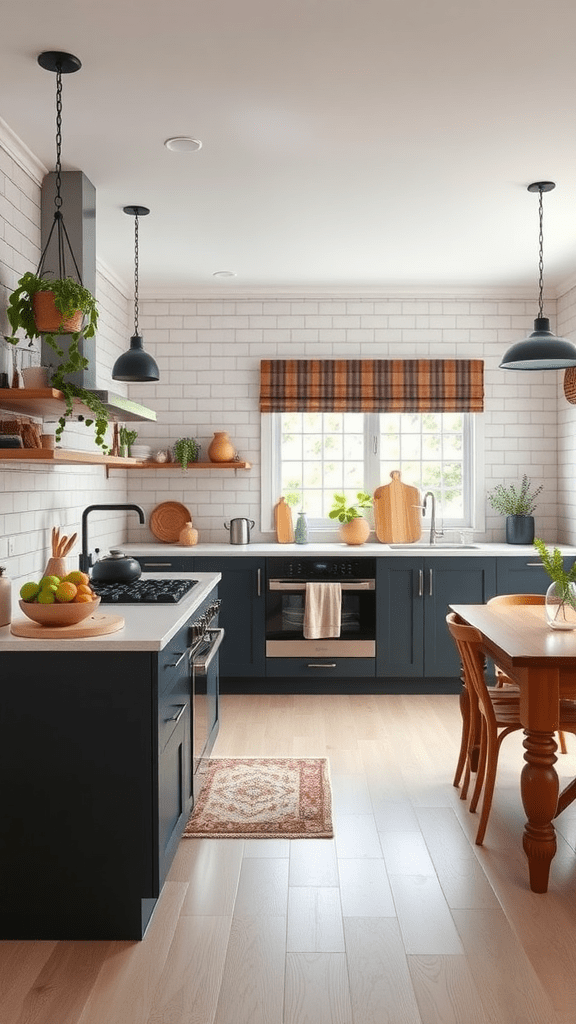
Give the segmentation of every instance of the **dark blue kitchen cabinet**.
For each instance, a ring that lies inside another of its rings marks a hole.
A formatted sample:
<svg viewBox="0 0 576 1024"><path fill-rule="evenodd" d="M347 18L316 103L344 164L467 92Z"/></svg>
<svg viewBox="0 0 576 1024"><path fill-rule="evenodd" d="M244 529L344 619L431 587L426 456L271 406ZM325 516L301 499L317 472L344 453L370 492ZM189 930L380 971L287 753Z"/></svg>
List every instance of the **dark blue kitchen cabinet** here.
<svg viewBox="0 0 576 1024"><path fill-rule="evenodd" d="M533 555L518 557L505 557L497 559L497 594L513 594L524 593L545 594L552 581L542 565L536 548ZM564 568L568 571L574 562L574 558L563 558Z"/></svg>
<svg viewBox="0 0 576 1024"><path fill-rule="evenodd" d="M445 622L450 603L483 603L496 593L496 560L492 558L436 557L426 558L403 557L377 560L377 658L376 673L378 677L459 679L460 662Z"/></svg>
<svg viewBox="0 0 576 1024"><path fill-rule="evenodd" d="M225 557L193 557L193 572L220 572L222 576L219 586L219 595L222 602L219 618L220 625L224 627L225 637L220 652L220 675L226 689L225 679L237 677L265 677L265 559L246 556Z"/></svg>

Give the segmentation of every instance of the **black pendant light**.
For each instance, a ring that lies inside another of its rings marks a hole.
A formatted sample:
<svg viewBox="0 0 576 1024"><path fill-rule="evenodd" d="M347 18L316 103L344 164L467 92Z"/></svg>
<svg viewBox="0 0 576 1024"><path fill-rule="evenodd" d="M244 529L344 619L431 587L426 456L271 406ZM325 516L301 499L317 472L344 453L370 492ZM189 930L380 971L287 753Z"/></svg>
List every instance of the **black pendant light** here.
<svg viewBox="0 0 576 1024"><path fill-rule="evenodd" d="M543 193L554 189L556 183L544 181L533 183L528 186L528 192L539 192L539 314L534 323L534 332L525 339L514 344L506 351L499 368L521 370L557 370L576 365L576 345L567 339L556 337L550 329L550 320L543 315Z"/></svg>
<svg viewBox="0 0 576 1024"><path fill-rule="evenodd" d="M125 213L135 217L135 253L134 286L134 333L130 341L130 348L116 360L112 373L112 379L130 382L150 382L159 380L159 372L158 367L154 359L143 350L143 337L139 334L138 315L138 280L139 258L138 234L139 228L139 217L150 214L149 208L134 205L123 207Z"/></svg>
<svg viewBox="0 0 576 1024"><path fill-rule="evenodd" d="M54 51L45 51L38 56L37 62L44 69L56 73L56 154L55 177L56 187L54 219L36 271L36 276L41 277L43 273L46 256L55 229L56 235L58 258L58 278L63 279L67 277L66 260L66 248L71 256L78 282L82 284L81 275L71 245L64 221L62 210L63 200L61 194L61 155L62 133L62 74L77 72L81 67L81 61L75 56L66 52Z"/></svg>

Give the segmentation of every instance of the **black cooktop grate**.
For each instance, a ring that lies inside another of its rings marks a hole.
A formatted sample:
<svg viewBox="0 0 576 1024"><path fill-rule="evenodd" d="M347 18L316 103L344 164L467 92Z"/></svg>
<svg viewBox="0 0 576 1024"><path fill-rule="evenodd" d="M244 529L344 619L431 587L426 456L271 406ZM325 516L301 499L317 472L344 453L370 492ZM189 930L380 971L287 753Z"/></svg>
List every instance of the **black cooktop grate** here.
<svg viewBox="0 0 576 1024"><path fill-rule="evenodd" d="M183 580L163 579L139 580L130 583L90 581L93 589L101 598L101 603L119 603L123 604L144 603L177 603L197 584L197 580Z"/></svg>

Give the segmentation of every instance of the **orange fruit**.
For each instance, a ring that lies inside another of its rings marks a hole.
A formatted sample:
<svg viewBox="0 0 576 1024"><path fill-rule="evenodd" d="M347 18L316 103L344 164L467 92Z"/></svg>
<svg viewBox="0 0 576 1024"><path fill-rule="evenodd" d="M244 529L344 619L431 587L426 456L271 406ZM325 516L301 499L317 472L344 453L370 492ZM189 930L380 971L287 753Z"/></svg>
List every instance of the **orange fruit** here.
<svg viewBox="0 0 576 1024"><path fill-rule="evenodd" d="M93 592L90 586L81 582L77 587L78 594L90 595L92 598Z"/></svg>
<svg viewBox="0 0 576 1024"><path fill-rule="evenodd" d="M64 581L72 583L76 585L83 584L87 585L89 582L89 575L79 570L75 570L70 573L65 577L64 576Z"/></svg>
<svg viewBox="0 0 576 1024"><path fill-rule="evenodd" d="M89 594L83 593L78 593L74 599L74 603L92 603L92 598Z"/></svg>
<svg viewBox="0 0 576 1024"><path fill-rule="evenodd" d="M55 593L56 602L61 603L71 602L75 598L77 591L76 586L72 583L64 580L58 586Z"/></svg>

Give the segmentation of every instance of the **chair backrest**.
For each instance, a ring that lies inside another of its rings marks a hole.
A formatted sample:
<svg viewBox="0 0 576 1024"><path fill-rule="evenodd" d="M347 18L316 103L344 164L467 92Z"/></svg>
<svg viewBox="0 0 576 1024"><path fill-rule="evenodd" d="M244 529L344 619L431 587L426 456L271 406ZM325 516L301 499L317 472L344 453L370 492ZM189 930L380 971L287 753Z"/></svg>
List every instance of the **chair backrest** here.
<svg viewBox="0 0 576 1024"><path fill-rule="evenodd" d="M449 613L446 617L447 626L459 652L462 664L465 684L471 698L475 697L484 715L495 724L495 714L493 705L488 692L484 671L484 654L482 650L482 635L477 629L461 622L455 613Z"/></svg>
<svg viewBox="0 0 576 1024"><path fill-rule="evenodd" d="M535 594L508 594L506 595L499 595L492 598L487 601L487 605L541 605L545 604L545 595Z"/></svg>

